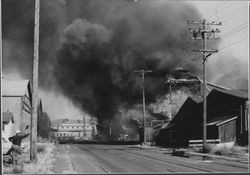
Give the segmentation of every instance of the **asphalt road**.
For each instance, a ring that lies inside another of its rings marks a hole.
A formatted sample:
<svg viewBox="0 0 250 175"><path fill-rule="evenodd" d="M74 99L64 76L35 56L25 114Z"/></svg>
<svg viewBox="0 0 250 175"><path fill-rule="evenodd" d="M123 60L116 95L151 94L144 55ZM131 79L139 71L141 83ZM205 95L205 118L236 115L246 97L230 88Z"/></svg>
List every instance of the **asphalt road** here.
<svg viewBox="0 0 250 175"><path fill-rule="evenodd" d="M59 146L59 151L56 157L53 171L56 173L98 173L96 174L105 173L170 173L177 172L181 173L204 172L248 172L248 164L229 161L216 160L210 161L206 161L190 158L173 156L162 151L154 149L144 149L136 148L130 145L107 145L81 144L63 144Z"/></svg>

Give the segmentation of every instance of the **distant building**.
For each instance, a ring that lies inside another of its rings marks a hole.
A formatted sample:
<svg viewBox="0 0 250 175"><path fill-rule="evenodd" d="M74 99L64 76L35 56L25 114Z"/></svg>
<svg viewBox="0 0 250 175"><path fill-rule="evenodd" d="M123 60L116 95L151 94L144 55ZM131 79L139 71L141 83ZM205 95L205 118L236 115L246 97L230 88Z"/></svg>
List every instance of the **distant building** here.
<svg viewBox="0 0 250 175"><path fill-rule="evenodd" d="M69 138L77 140L93 140L94 138L97 134L96 125L97 125L97 121L96 119L92 117L90 120L89 118L74 120L70 120L66 119L62 120L56 120L52 121L52 128L54 135L54 137L59 138Z"/></svg>

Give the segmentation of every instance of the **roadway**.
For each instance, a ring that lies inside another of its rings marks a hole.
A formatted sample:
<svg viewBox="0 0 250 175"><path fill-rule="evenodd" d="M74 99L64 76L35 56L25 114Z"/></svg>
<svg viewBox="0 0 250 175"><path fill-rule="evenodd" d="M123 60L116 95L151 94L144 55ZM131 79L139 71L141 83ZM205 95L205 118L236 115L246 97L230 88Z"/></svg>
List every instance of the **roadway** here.
<svg viewBox="0 0 250 175"><path fill-rule="evenodd" d="M248 172L248 164L236 162L219 160L207 160L205 161L192 158L172 156L172 155L159 149L144 149L136 148L131 145L111 145L89 144L63 144L59 145L53 170L54 172L59 174L64 173L70 174L71 173L95 173L99 174L114 173L172 173L176 172L181 173L191 173L198 172L196 173L227 172Z"/></svg>

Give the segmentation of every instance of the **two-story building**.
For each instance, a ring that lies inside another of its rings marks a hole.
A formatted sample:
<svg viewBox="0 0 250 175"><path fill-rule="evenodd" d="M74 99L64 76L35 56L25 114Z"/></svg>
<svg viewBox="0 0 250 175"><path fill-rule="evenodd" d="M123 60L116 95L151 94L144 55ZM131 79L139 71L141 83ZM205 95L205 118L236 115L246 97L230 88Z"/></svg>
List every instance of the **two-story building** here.
<svg viewBox="0 0 250 175"><path fill-rule="evenodd" d="M97 134L97 128L96 130L97 120L94 118L82 118L84 119L72 120L65 119L61 120L56 120L52 121L52 128L54 132L54 137L59 138L70 138L76 140L93 140L94 138Z"/></svg>

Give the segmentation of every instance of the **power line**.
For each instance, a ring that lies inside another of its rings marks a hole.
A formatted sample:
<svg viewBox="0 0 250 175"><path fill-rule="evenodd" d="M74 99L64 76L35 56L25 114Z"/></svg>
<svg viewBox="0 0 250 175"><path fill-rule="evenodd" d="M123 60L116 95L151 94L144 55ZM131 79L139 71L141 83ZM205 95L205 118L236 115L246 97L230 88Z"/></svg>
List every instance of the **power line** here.
<svg viewBox="0 0 250 175"><path fill-rule="evenodd" d="M232 43L221 48L218 49L222 50L231 46L239 43L249 38L245 37L243 38L242 39Z"/></svg>
<svg viewBox="0 0 250 175"><path fill-rule="evenodd" d="M245 22L231 30L223 35L222 34L222 39L224 37L228 37L225 35L231 34L231 33L240 28L244 26L245 25L247 25L243 28L247 27L248 21L245 21ZM229 35L229 36L230 36L231 35Z"/></svg>
<svg viewBox="0 0 250 175"><path fill-rule="evenodd" d="M228 5L223 8L219 10L217 8L215 12L222 11L226 9L231 6L233 2L228 3L230 4L226 4ZM217 14L210 14L212 15L207 16L211 18L212 17Z"/></svg>
<svg viewBox="0 0 250 175"><path fill-rule="evenodd" d="M230 2L228 0L227 2L223 2L218 5L217 7L213 8L213 10L211 10L206 13L205 13L204 17L205 16L211 13L215 13L213 12L215 11L224 5Z"/></svg>
<svg viewBox="0 0 250 175"><path fill-rule="evenodd" d="M202 40L202 49L197 49L193 50L193 51L202 53L202 57L203 63L202 62L203 68L203 148L204 150L206 145L207 139L207 126L206 128L207 120L207 111L206 86L206 61L208 57L212 55L212 53L218 52L217 50L213 50L207 49L207 33L212 33L212 34L221 32L217 29L215 30L207 29L207 26L210 25L222 25L222 23L221 22L217 23L213 22L211 23L207 23L205 18L202 22L197 22L188 20L187 23L189 24L193 24L202 25L202 29L196 30L191 30L193 37L192 39L197 40Z"/></svg>
<svg viewBox="0 0 250 175"><path fill-rule="evenodd" d="M242 30L247 28L249 26L247 25L245 26L244 27L239 29L235 31L233 31L235 32L231 34L223 37L220 39L224 39L229 37L237 33Z"/></svg>
<svg viewBox="0 0 250 175"><path fill-rule="evenodd" d="M243 9L247 7L245 6L242 7L230 13L228 13L228 14L221 17L219 18L221 19L226 19L236 13L242 12L240 11ZM225 18L225 17L226 17L227 18Z"/></svg>

